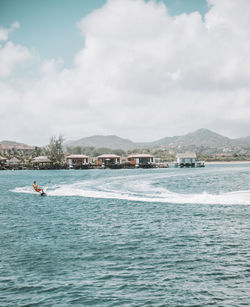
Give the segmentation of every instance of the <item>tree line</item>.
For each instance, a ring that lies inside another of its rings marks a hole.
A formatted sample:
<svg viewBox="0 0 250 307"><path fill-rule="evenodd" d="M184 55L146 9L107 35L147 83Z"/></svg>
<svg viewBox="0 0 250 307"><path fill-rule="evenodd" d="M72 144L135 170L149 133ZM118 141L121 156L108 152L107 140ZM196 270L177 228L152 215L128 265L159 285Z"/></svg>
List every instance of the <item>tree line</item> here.
<svg viewBox="0 0 250 307"><path fill-rule="evenodd" d="M168 150L159 148L136 148L132 150L113 149L107 148L83 147L79 146L73 147L63 147L64 140L63 135L58 135L60 137L52 136L48 145L43 147L35 147L33 151L29 151L12 149L2 152L1 156L5 157L8 159L15 157L19 159L23 163L30 161L35 157L42 156L47 156L52 162L56 164L61 165L65 163L65 156L72 154L81 154L86 155L93 158L103 154L115 154L124 157L134 153L145 153L150 154L159 159L166 162L175 161L175 153L173 152L170 153ZM212 154L207 154L199 152L196 147L197 158L198 160L213 161L227 161L249 160L250 156L246 154L239 154L235 153L230 157L217 157Z"/></svg>

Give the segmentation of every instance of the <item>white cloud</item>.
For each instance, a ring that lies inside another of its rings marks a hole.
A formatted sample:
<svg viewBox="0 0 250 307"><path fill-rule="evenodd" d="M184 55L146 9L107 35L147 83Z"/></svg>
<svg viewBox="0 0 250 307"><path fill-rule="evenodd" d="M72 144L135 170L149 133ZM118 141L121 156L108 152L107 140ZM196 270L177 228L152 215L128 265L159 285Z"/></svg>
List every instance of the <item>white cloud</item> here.
<svg viewBox="0 0 250 307"><path fill-rule="evenodd" d="M60 69L63 65L64 62L63 61L60 57L59 59L51 59L47 60L47 59L42 62L40 66L40 72L44 75L50 76L54 76Z"/></svg>
<svg viewBox="0 0 250 307"><path fill-rule="evenodd" d="M10 33L14 31L14 30L19 28L20 26L19 22L15 21L17 22L11 23L13 24L9 27L11 28L6 29L2 27L0 27L0 41L6 41L8 38Z"/></svg>
<svg viewBox="0 0 250 307"><path fill-rule="evenodd" d="M15 68L19 65L31 59L32 56L28 49L20 45L16 45L9 41L2 48L0 45L0 77L5 77L10 75L14 69Z"/></svg>
<svg viewBox="0 0 250 307"><path fill-rule="evenodd" d="M209 0L210 9L203 20L198 12L171 17L163 3L150 2L146 3L142 0L109 0L105 6L95 11L77 24L85 39L85 47L75 55L75 68L64 70L62 61L53 59L43 61L40 66L41 76L39 80L21 90L14 89L15 83L6 83L4 87L8 88L0 98L0 103L12 106L3 108L2 116L13 118L16 126L21 128L16 131L16 136L31 142L43 143L48 141L49 136L60 132L71 138L77 138L98 133L113 133L136 140L150 140L168 135L179 134L203 127L206 127L231 136L236 136L250 134L250 126L248 122L250 114L250 19L248 15L250 3L248 0ZM3 49L9 45L14 50L21 48L17 52L23 61L28 55L23 47L7 42ZM1 75L9 76L13 68L8 64ZM18 105L19 115L10 112ZM9 137L16 138L13 130ZM23 117L25 113L25 125L22 125ZM0 62L3 57L0 50ZM27 127L30 127L33 137Z"/></svg>
<svg viewBox="0 0 250 307"><path fill-rule="evenodd" d="M20 24L17 22L15 22L7 29L0 27L0 42L3 41L7 41L7 42L2 45L0 45L0 77L5 77L10 75L16 66L21 64L28 60L30 60L32 56L28 49L25 47L20 45L16 45L12 42L8 40L9 36L10 33L16 29L20 28Z"/></svg>

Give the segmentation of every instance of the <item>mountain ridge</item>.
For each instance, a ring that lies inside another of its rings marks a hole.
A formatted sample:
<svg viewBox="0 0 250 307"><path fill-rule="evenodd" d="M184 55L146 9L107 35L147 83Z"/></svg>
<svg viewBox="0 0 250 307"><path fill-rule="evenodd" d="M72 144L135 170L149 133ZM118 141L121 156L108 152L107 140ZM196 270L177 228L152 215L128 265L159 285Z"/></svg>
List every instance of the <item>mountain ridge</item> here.
<svg viewBox="0 0 250 307"><path fill-rule="evenodd" d="M187 150L197 150L207 148L221 150L235 151L243 149L250 152L250 136L231 139L232 138L227 137L208 129L202 128L195 131L183 135L166 137L150 142L134 142L127 138L122 138L115 135L96 135L80 138L82 139L68 141L63 145L65 149L68 147L85 147L104 148L113 149L132 150L138 148L162 148L180 150L178 149ZM33 146L22 143L6 140L0 142L0 149L13 148L19 149L24 148L35 148Z"/></svg>
<svg viewBox="0 0 250 307"><path fill-rule="evenodd" d="M250 148L250 136L240 138L232 139L210 130L208 129L202 128L192 132L188 133L184 135L168 137L162 138L158 140L150 142L134 142L128 139L122 138L115 135L100 135L85 137L75 141L70 141L66 142L65 147L74 147L78 146L83 147L107 148L114 149L121 149L126 150L145 147L172 147L172 148L193 146L194 147L198 147L221 148L228 147L233 148L239 146L245 146Z"/></svg>
<svg viewBox="0 0 250 307"><path fill-rule="evenodd" d="M69 141L65 143L65 146L69 146L74 147L78 146L85 147L89 147L102 148L102 147L114 149L130 149L134 148L134 142L128 139L122 138L115 135L92 135L94 136L84 137L78 140L73 141Z"/></svg>
<svg viewBox="0 0 250 307"><path fill-rule="evenodd" d="M3 149L1 150L5 149L3 150L10 149L29 149L31 150L35 148L35 146L31 145L29 145L19 142L7 140L2 140L4 141L0 141L0 150Z"/></svg>

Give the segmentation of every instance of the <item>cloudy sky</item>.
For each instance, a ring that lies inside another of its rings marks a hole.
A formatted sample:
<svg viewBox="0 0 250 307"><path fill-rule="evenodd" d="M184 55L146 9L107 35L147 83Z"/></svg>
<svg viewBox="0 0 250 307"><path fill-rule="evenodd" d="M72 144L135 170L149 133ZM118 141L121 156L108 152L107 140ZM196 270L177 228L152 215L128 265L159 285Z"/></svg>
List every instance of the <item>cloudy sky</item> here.
<svg viewBox="0 0 250 307"><path fill-rule="evenodd" d="M68 139L75 139L96 134L114 134L136 141L151 141L162 137L184 134L200 128L207 128L230 137L250 136L250 0L167 0L163 1L139 0L36 0L0 0L0 140L12 140L37 145L48 144L50 136L62 134Z"/></svg>

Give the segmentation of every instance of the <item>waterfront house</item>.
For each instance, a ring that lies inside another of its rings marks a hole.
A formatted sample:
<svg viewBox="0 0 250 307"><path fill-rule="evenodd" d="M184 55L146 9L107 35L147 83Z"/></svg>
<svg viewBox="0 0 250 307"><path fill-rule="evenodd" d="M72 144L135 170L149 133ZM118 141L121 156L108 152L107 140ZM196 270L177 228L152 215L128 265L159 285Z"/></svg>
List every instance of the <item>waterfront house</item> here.
<svg viewBox="0 0 250 307"><path fill-rule="evenodd" d="M128 156L128 160L130 163L136 167L149 167L153 165L154 163L154 157L152 155L148 154L132 154Z"/></svg>
<svg viewBox="0 0 250 307"><path fill-rule="evenodd" d="M177 166L184 167L182 166L191 167L189 166L194 167L196 163L196 154L194 153L190 153L186 152L188 153L179 153L176 155L177 163L176 167Z"/></svg>
<svg viewBox="0 0 250 307"><path fill-rule="evenodd" d="M215 155L215 157L224 158L229 158L233 157L233 154L229 153L219 153Z"/></svg>
<svg viewBox="0 0 250 307"><path fill-rule="evenodd" d="M4 169L4 167L6 164L7 158L5 158L1 156L0 157L0 169Z"/></svg>
<svg viewBox="0 0 250 307"><path fill-rule="evenodd" d="M66 157L67 165L68 168L88 168L89 164L89 157L85 155L77 154L73 154Z"/></svg>
<svg viewBox="0 0 250 307"><path fill-rule="evenodd" d="M104 154L97 157L98 165L104 167L113 167L118 166L120 165L121 157L117 155L113 154Z"/></svg>
<svg viewBox="0 0 250 307"><path fill-rule="evenodd" d="M21 163L21 161L15 157L11 158L11 159L7 161L8 165L13 166L19 166Z"/></svg>
<svg viewBox="0 0 250 307"><path fill-rule="evenodd" d="M33 158L31 162L33 164L35 168L51 168L52 164L52 161L46 156L39 156L34 158Z"/></svg>
<svg viewBox="0 0 250 307"><path fill-rule="evenodd" d="M3 162L1 163L6 162L7 158L0 156L0 162Z"/></svg>

